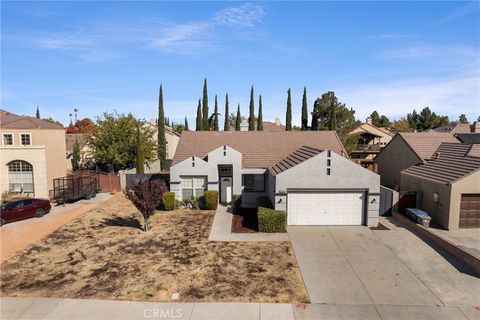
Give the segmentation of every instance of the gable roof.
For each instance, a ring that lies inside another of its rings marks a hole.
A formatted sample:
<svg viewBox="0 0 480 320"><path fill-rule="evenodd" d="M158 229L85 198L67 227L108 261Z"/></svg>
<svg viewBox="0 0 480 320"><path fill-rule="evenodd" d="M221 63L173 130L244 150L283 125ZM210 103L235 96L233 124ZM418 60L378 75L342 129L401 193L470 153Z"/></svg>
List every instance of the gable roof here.
<svg viewBox="0 0 480 320"><path fill-rule="evenodd" d="M456 134L455 136L460 142L465 143L476 144L480 144L480 133L459 133L461 134Z"/></svg>
<svg viewBox="0 0 480 320"><path fill-rule="evenodd" d="M295 166L317 155L323 151L318 149L306 146L303 146L298 149L289 155L285 158L278 162L273 166L269 168L269 172L274 176Z"/></svg>
<svg viewBox="0 0 480 320"><path fill-rule="evenodd" d="M443 133L428 131L426 132L403 132L398 134L409 146L418 157L424 161L432 157L432 156L438 148L443 142L458 143L458 140L450 133Z"/></svg>
<svg viewBox="0 0 480 320"><path fill-rule="evenodd" d="M53 123L44 119L39 119L34 117L17 115L7 111L0 109L0 128L3 129L46 129L65 130L65 128L61 125Z"/></svg>
<svg viewBox="0 0 480 320"><path fill-rule="evenodd" d="M453 134L456 133L468 133L472 132L472 127L471 125L467 123L468 124L457 123L459 124L450 125L452 124L446 125L432 129L429 131L442 132L448 132Z"/></svg>
<svg viewBox="0 0 480 320"><path fill-rule="evenodd" d="M447 184L451 183L480 169L480 157L471 156L470 151L476 145L459 143L442 143L426 164L422 164L411 167L401 172L403 173L438 182Z"/></svg>
<svg viewBox="0 0 480 320"><path fill-rule="evenodd" d="M263 131L274 132L286 131L285 130L285 126L281 124L277 125L276 123L267 121L263 121Z"/></svg>
<svg viewBox="0 0 480 320"><path fill-rule="evenodd" d="M282 160L301 147L305 146L322 150L328 149L340 155L348 156L339 138L335 131L286 131L278 132L248 131L244 132L236 131L201 131L197 132L189 131L182 133L172 164L174 165L192 156L196 156L203 159L207 157L208 153L222 146L226 145L242 153L243 168L269 168Z"/></svg>
<svg viewBox="0 0 480 320"><path fill-rule="evenodd" d="M375 136L379 137L386 136L393 136L394 134L387 129L382 127L378 127L372 124L366 123L361 123L358 127L349 133L349 134L362 133L368 133Z"/></svg>

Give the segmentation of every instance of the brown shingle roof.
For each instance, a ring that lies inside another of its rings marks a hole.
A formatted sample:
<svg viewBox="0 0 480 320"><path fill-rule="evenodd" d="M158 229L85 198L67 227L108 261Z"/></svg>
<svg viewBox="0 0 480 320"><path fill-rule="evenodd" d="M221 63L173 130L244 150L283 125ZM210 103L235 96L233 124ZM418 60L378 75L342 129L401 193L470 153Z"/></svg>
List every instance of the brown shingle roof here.
<svg viewBox="0 0 480 320"><path fill-rule="evenodd" d="M265 121L263 121L263 131L270 132L278 132L285 131L285 126L281 124L278 125L273 122Z"/></svg>
<svg viewBox="0 0 480 320"><path fill-rule="evenodd" d="M407 132L399 133L400 137L407 143L418 156L423 160L429 159L443 142L458 143L458 140L450 133L442 133L429 131L427 132Z"/></svg>
<svg viewBox="0 0 480 320"><path fill-rule="evenodd" d="M301 147L306 146L322 150L329 149L341 155L347 156L347 154L335 131L291 131L273 132L251 131L244 132L234 131L210 131L190 132L191 131L182 133L172 164L176 164L194 155L203 159L207 156L209 152L222 146L226 145L242 153L243 157L243 167L250 168L268 168L274 165Z"/></svg>
<svg viewBox="0 0 480 320"><path fill-rule="evenodd" d="M442 132L449 132L453 134L458 133L468 133L473 132L472 127L473 126L467 123L467 124L458 123L458 124L449 125L445 125L437 128L432 129L429 131Z"/></svg>
<svg viewBox="0 0 480 320"><path fill-rule="evenodd" d="M480 169L480 157L469 156L471 149L476 145L456 143L442 143L429 161L425 164L410 167L402 172L403 173L438 182L448 184L453 182L471 173Z"/></svg>
<svg viewBox="0 0 480 320"><path fill-rule="evenodd" d="M63 126L56 124L46 120L27 116L20 116L0 109L0 128L5 129L49 129L66 130Z"/></svg>
<svg viewBox="0 0 480 320"><path fill-rule="evenodd" d="M322 152L322 150L317 149L306 146L301 147L273 166L269 168L270 173L274 176L295 166L309 159Z"/></svg>

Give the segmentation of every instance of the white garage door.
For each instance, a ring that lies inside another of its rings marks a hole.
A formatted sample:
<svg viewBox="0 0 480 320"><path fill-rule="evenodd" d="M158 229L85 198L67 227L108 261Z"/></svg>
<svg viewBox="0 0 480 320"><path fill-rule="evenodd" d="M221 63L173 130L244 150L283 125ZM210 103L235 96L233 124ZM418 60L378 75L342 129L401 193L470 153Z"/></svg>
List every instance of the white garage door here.
<svg viewBox="0 0 480 320"><path fill-rule="evenodd" d="M287 197L288 225L361 225L362 221L363 193L360 192L356 193L315 193L288 193Z"/></svg>

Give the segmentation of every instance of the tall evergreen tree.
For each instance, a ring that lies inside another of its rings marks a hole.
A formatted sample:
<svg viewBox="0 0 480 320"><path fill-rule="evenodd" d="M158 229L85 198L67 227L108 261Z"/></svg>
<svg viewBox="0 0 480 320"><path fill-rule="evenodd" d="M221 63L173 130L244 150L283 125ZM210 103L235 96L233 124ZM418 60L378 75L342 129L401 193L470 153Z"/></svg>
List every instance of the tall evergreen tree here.
<svg viewBox="0 0 480 320"><path fill-rule="evenodd" d="M304 87L303 97L302 102L302 113L301 130L308 130L308 113L307 96L306 87Z"/></svg>
<svg viewBox="0 0 480 320"><path fill-rule="evenodd" d="M459 122L461 124L468 124L469 122L465 114L461 114L459 117L458 123Z"/></svg>
<svg viewBox="0 0 480 320"><path fill-rule="evenodd" d="M319 120L320 118L319 111L321 107L321 99L319 98L317 98L314 102L313 110L312 115L311 126L311 130L315 131L319 130Z"/></svg>
<svg viewBox="0 0 480 320"><path fill-rule="evenodd" d="M203 131L203 121L201 105L201 101L199 98L198 103L197 109L196 124L196 131Z"/></svg>
<svg viewBox="0 0 480 320"><path fill-rule="evenodd" d="M143 174L144 172L144 158L142 142L140 131L140 124L137 123L137 127L136 148L136 173Z"/></svg>
<svg viewBox="0 0 480 320"><path fill-rule="evenodd" d="M224 131L229 131L230 129L229 112L229 107L228 94L226 94L225 103L225 109L224 118L225 116L224 125Z"/></svg>
<svg viewBox="0 0 480 320"><path fill-rule="evenodd" d="M157 129L158 133L157 139L158 143L157 152L158 158L160 161L161 170L164 170L166 167L166 147L165 124L164 107L163 102L163 88L161 84L160 89L159 95L158 116L158 127ZM143 163L142 165L142 171L143 169ZM143 150L142 155L143 157Z"/></svg>
<svg viewBox="0 0 480 320"><path fill-rule="evenodd" d="M79 170L81 157L80 147L79 143L77 139L75 139L75 143L73 148L72 161L71 159L72 165L73 172Z"/></svg>
<svg viewBox="0 0 480 320"><path fill-rule="evenodd" d="M184 131L189 131L188 120L186 116L185 115L184 124Z"/></svg>
<svg viewBox="0 0 480 320"><path fill-rule="evenodd" d="M37 105L36 114L36 118L40 119L40 113L39 108Z"/></svg>
<svg viewBox="0 0 480 320"><path fill-rule="evenodd" d="M206 77L204 80L203 93L202 101L203 125L203 130L208 130L209 126L209 115L208 98L207 81Z"/></svg>
<svg viewBox="0 0 480 320"><path fill-rule="evenodd" d="M215 95L215 99L214 112L214 131L219 131L218 114L218 108L217 95Z"/></svg>
<svg viewBox="0 0 480 320"><path fill-rule="evenodd" d="M292 115L291 96L291 90L289 87L288 92L287 101L286 120L286 131L291 131L292 129Z"/></svg>
<svg viewBox="0 0 480 320"><path fill-rule="evenodd" d="M253 86L251 87L250 98L249 112L249 116L248 120L249 124L248 130L250 131L254 131L255 129L255 124L254 105L254 91Z"/></svg>
<svg viewBox="0 0 480 320"><path fill-rule="evenodd" d="M263 120L262 103L262 97L263 96L259 95L259 108L257 122L257 131L263 131Z"/></svg>
<svg viewBox="0 0 480 320"><path fill-rule="evenodd" d="M238 131L240 131L242 119L240 111L240 106L238 103L237 112L235 126L235 130Z"/></svg>

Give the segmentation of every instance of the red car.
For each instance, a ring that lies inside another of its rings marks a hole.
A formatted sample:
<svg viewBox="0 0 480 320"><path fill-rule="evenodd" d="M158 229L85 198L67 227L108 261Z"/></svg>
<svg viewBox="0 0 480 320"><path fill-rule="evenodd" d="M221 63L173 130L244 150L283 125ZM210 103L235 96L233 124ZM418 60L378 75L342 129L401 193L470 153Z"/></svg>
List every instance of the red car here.
<svg viewBox="0 0 480 320"><path fill-rule="evenodd" d="M51 206L50 201L46 199L26 198L20 199L13 199L2 203L0 212L1 216L1 225L4 225L5 223L14 221L21 220L33 217L41 217L49 212L50 212Z"/></svg>

